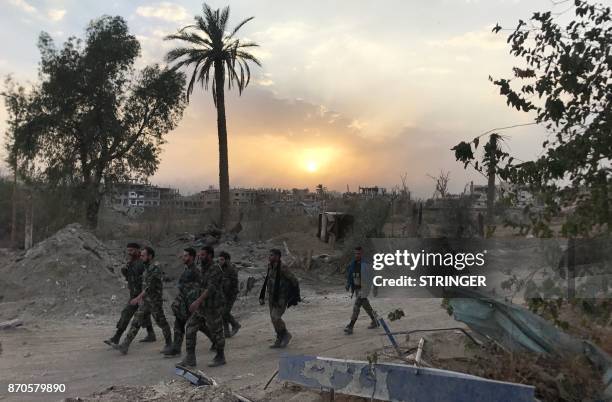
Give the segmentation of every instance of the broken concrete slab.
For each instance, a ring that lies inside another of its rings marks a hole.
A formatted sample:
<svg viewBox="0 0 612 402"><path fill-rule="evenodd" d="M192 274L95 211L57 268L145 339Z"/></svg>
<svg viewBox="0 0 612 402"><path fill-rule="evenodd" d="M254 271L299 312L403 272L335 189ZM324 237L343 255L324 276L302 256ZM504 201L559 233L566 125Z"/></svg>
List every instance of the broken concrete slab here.
<svg viewBox="0 0 612 402"><path fill-rule="evenodd" d="M439 369L416 367L401 364L379 363L370 365L369 362L300 355L283 355L279 361L279 380L286 381L317 389L332 389L338 393L390 401L413 402L427 400L434 400L438 402L470 402L484 400L495 402L534 402L534 386L490 380L471 375Z"/></svg>

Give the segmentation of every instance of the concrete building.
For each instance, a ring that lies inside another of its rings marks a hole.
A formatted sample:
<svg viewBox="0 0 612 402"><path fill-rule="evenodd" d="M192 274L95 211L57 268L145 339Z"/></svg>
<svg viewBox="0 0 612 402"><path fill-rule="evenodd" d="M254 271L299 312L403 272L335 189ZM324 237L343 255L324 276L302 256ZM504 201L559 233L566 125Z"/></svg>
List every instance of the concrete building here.
<svg viewBox="0 0 612 402"><path fill-rule="evenodd" d="M538 206L538 201L530 191L525 188L511 185L507 183L502 183L496 186L495 195L495 203L502 197L509 197L513 208L524 208L527 206ZM487 205L487 185L476 185L472 183L470 185L470 194L473 200L473 207L479 209L486 209Z"/></svg>
<svg viewBox="0 0 612 402"><path fill-rule="evenodd" d="M174 204L180 196L178 190L170 188L154 186L149 184L135 183L121 183L115 185L111 191L109 197L110 204L114 206L118 206L126 208L140 207L145 208L151 208L168 206Z"/></svg>

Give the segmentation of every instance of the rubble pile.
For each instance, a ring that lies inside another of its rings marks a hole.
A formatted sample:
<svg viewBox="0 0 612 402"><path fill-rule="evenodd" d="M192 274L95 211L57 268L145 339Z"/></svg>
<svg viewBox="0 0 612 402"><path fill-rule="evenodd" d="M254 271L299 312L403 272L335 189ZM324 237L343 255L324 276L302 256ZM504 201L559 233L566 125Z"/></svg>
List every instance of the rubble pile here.
<svg viewBox="0 0 612 402"><path fill-rule="evenodd" d="M167 382L163 382L153 386L111 386L100 392L95 393L91 396L86 398L80 398L81 401L102 402L109 402L156 401L166 401L171 402L188 401L195 400L205 402L235 402L237 399L234 395L231 390L223 386L213 387L207 386L195 387L186 382L180 381L171 381Z"/></svg>
<svg viewBox="0 0 612 402"><path fill-rule="evenodd" d="M12 302L20 314L25 311L33 315L83 316L103 313L113 301L123 285L119 273L123 262L119 251L113 251L93 235L78 224L70 224L53 235L17 257L6 266L0 268L1 286L0 290L2 302Z"/></svg>

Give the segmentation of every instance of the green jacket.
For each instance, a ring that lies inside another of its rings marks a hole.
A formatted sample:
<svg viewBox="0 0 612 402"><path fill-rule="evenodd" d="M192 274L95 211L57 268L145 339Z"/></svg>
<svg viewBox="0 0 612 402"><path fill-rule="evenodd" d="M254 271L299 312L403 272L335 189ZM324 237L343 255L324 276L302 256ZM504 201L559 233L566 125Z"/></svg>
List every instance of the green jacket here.
<svg viewBox="0 0 612 402"><path fill-rule="evenodd" d="M127 262L126 266L121 269L121 271L127 282L130 295L130 299L132 299L139 295L142 291L143 287L143 282L144 266L140 260L136 260Z"/></svg>
<svg viewBox="0 0 612 402"><path fill-rule="evenodd" d="M208 291L208 295L200 307L206 310L219 309L223 307L225 303L225 299L223 289L223 272L221 268L218 264L211 264L204 269L200 289L200 296L204 291Z"/></svg>
<svg viewBox="0 0 612 402"><path fill-rule="evenodd" d="M145 268L144 275L144 301L152 303L163 303L163 289L162 274L161 270L157 265L153 264L147 264L143 264Z"/></svg>

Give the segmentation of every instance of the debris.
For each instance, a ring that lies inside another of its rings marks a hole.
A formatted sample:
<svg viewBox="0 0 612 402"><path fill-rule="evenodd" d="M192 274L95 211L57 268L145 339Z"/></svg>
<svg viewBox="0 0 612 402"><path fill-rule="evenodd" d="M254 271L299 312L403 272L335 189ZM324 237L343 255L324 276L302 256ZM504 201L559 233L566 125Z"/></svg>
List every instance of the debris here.
<svg viewBox="0 0 612 402"><path fill-rule="evenodd" d="M385 332L386 335L390 341L398 356L402 357L403 353L401 351L397 342L391 333L390 329L386 323L383 318L379 318L379 322Z"/></svg>
<svg viewBox="0 0 612 402"><path fill-rule="evenodd" d="M424 344L425 342L424 338L421 338L419 342L418 347L416 354L415 361L415 365L418 366L421 364L421 360L423 351Z"/></svg>
<svg viewBox="0 0 612 402"><path fill-rule="evenodd" d="M201 386L205 385L210 386L216 386L217 382L213 378L208 376L201 371L189 368L183 366L177 365L175 368L175 374L176 374L186 379L194 385L197 386Z"/></svg>
<svg viewBox="0 0 612 402"><path fill-rule="evenodd" d="M425 329L418 329L407 331L402 331L392 332L391 335L399 335L406 334L408 340L409 335L414 333L425 332L430 332L453 331L458 331L463 333L467 337L476 345L480 346L483 344L477 340L468 332L464 328L457 327L453 327L449 328L445 328Z"/></svg>
<svg viewBox="0 0 612 402"><path fill-rule="evenodd" d="M405 316L405 314L403 310L399 308L398 308L393 311L388 313L388 315L387 316L390 321L395 321L400 319Z"/></svg>
<svg viewBox="0 0 612 402"><path fill-rule="evenodd" d="M197 387L205 386L213 388L220 386L215 379L207 375L200 370L188 368L188 367L177 365L175 368L175 373L180 376L186 379L193 385ZM222 394L225 398L225 394L229 394L236 400L240 402L252 402L251 400L239 394L229 391ZM220 401L227 399L218 399ZM218 400L213 398L213 402L214 401Z"/></svg>
<svg viewBox="0 0 612 402"><path fill-rule="evenodd" d="M123 278L117 275L124 263L124 258L121 250L111 249L90 232L78 224L70 224L43 241L39 242L26 252L20 260L0 267L1 285L5 298L3 302L21 302L20 314L24 312L39 315L68 316L83 315L87 313L105 314L111 304L111 295L119 293ZM36 302L32 304L27 304L31 300Z"/></svg>
<svg viewBox="0 0 612 402"><path fill-rule="evenodd" d="M278 375L279 371L280 370L276 370L270 378L264 387L264 390L268 389L267 388L274 378Z"/></svg>
<svg viewBox="0 0 612 402"><path fill-rule="evenodd" d="M23 322L19 319L15 319L11 320L3 322L0 323L0 330L3 330L15 328L23 325Z"/></svg>
<svg viewBox="0 0 612 402"><path fill-rule="evenodd" d="M451 371L399 364L385 363L370 364L364 361L359 361L300 355L283 355L279 361L279 379L317 389L325 388L333 390L337 393L382 400L402 401L433 400L440 402L469 402L485 400L492 402L534 402L534 386L490 380L475 376Z"/></svg>
<svg viewBox="0 0 612 402"><path fill-rule="evenodd" d="M475 332L493 341L502 348L517 352L530 352L564 358L571 360L577 357L584 356L603 373L603 382L606 389L604 394L612 399L612 358L604 351L588 341L577 339L560 330L543 318L522 307L488 296L476 291L462 288L458 288L449 293L454 297L449 299L449 304L452 309L454 318L465 323Z"/></svg>

